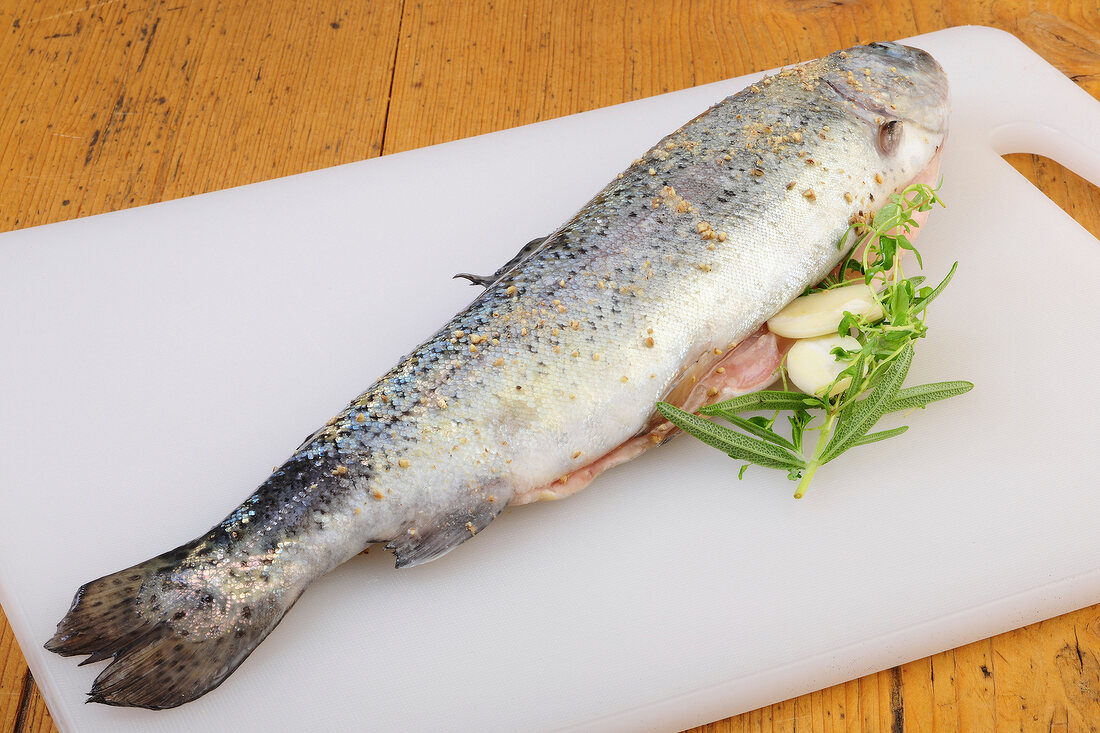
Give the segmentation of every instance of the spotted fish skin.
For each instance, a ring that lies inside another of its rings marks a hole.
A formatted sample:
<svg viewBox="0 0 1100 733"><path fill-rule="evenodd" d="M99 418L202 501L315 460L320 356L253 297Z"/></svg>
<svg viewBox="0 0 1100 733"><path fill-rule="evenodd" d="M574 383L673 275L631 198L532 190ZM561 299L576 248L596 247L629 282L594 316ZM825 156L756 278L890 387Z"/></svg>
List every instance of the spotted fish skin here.
<svg viewBox="0 0 1100 733"><path fill-rule="evenodd" d="M432 560L484 529L505 506L568 494L568 481L652 426L655 404L757 332L765 320L836 266L849 222L869 213L935 163L946 131L947 85L942 70L926 53L894 44L870 44L781 71L730 97L666 137L621 173L568 222L495 277L478 298L308 440L232 514L207 534L159 557L82 586L47 649L113 661L96 680L89 699L106 704L161 708L183 704L219 685L270 631L311 582L373 543L386 543L401 567Z"/></svg>

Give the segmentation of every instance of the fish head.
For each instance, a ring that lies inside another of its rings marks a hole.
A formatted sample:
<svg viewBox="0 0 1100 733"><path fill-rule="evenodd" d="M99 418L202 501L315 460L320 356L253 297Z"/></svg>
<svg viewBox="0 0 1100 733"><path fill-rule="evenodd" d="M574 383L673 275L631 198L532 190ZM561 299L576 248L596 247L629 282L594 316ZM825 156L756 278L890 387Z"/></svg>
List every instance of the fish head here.
<svg viewBox="0 0 1100 733"><path fill-rule="evenodd" d="M822 78L842 99L847 111L862 122L884 164L883 168L891 173L896 187L917 181L935 183L933 174L938 170L939 154L947 134L949 118L949 92L947 76L937 61L924 50L891 42L874 42L835 53L828 57L831 63Z"/></svg>

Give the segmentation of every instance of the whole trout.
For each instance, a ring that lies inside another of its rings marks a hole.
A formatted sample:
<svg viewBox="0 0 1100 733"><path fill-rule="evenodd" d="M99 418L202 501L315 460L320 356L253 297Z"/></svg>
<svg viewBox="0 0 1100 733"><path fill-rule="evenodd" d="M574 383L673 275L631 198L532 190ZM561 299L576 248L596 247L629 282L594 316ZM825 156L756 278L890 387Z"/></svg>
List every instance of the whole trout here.
<svg viewBox="0 0 1100 733"><path fill-rule="evenodd" d="M481 295L311 437L226 519L192 543L82 586L46 649L65 655L90 655L88 662L114 658L93 683L90 702L167 709L194 699L220 684L270 632L311 582L374 543L386 543L401 568L435 559L480 532L508 505L569 495L604 469L662 441L671 429L655 416L654 403L664 398L687 408L770 384L784 347L761 324L838 264L849 221L869 214L907 184L934 174L947 125L947 83L941 67L922 50L875 42L781 71L728 98L666 137L619 175L568 222L544 239L534 241L492 276L470 278L486 287Z"/></svg>

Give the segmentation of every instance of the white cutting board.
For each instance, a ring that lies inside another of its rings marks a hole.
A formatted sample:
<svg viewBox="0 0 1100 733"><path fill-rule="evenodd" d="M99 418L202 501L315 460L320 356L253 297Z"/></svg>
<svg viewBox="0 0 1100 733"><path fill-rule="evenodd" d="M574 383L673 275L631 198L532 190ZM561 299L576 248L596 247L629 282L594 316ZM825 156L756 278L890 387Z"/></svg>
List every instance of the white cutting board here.
<svg viewBox="0 0 1100 733"><path fill-rule="evenodd" d="M931 313L933 331L918 351L910 382L968 378L978 385L969 395L909 416L910 433L824 469L801 502L782 473L752 470L738 483L736 462L685 438L610 472L568 501L508 510L490 529L435 563L398 572L381 550L353 560L316 584L265 642L220 689L182 708L161 713L81 704L101 664L84 667L41 650L80 584L171 548L218 522L310 433L476 293L452 273L491 271L531 238L549 232L652 142L756 75L444 145L211 194L2 235L0 247L0 599L58 725L66 731L165 731L232 726L249 730L668 730L713 720L1100 601L1100 494L1092 477L1100 411L1095 283L1100 245L998 157L1008 151L1039 151L1100 183L1100 105L1010 35L972 26L911 39L934 54L951 75L954 125L943 162L945 210L935 212L921 241L928 274L936 279L958 258L959 275ZM1071 397L1045 398L1043 390L1066 386Z"/></svg>

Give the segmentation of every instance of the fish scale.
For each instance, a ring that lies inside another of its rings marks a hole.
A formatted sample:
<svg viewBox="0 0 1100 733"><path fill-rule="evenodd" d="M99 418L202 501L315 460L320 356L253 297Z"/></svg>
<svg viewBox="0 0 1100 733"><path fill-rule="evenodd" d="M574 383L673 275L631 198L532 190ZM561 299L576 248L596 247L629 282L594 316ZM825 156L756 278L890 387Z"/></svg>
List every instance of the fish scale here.
<svg viewBox="0 0 1100 733"><path fill-rule="evenodd" d="M653 428L654 403L717 374L716 365L750 343L763 322L838 264L849 225L917 177L936 157L946 122L946 82L938 65L922 52L893 44L871 44L783 71L723 101L655 144L555 233L526 247L491 278L469 277L488 286L472 303L311 437L234 512L204 536L161 556L83 586L47 647L59 653L114 659L92 686L91 701L162 709L182 704L219 685L267 634L313 580L374 543L387 543L401 568L434 559L483 530L507 505L570 494L602 469L629 456L624 447Z"/></svg>

